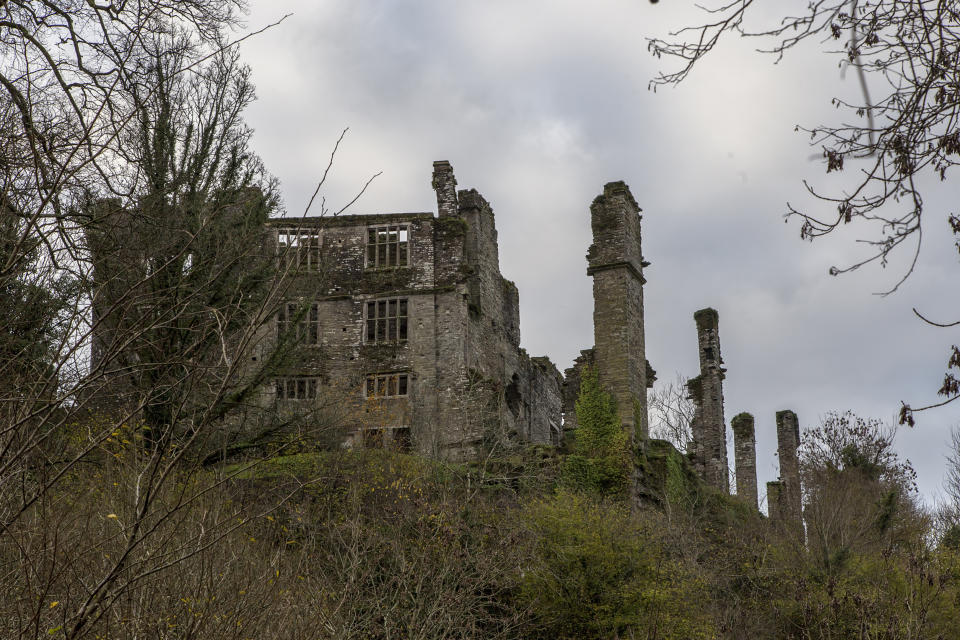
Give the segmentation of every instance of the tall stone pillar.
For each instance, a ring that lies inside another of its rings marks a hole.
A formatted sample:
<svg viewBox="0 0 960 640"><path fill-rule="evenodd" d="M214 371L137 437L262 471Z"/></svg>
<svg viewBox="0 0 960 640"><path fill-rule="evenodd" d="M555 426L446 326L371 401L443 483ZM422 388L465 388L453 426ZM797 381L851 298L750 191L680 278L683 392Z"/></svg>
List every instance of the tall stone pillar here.
<svg viewBox="0 0 960 640"><path fill-rule="evenodd" d="M756 449L754 419L750 413L740 413L732 419L731 424L734 435L735 464L737 495L747 503L756 508L758 504L758 496L756 462Z"/></svg>
<svg viewBox="0 0 960 640"><path fill-rule="evenodd" d="M782 488L780 497L784 519L798 526L802 526L801 489L798 450L800 441L798 417L790 409L776 412L776 418L778 445L778 455Z"/></svg>
<svg viewBox="0 0 960 640"><path fill-rule="evenodd" d="M438 214L440 218L459 216L459 206L456 186L457 184L450 161L442 160L433 162L433 173L432 186L436 193L438 205Z"/></svg>
<svg viewBox="0 0 960 640"><path fill-rule="evenodd" d="M642 269L648 264L643 261L641 250L640 210L627 185L622 182L613 182L605 185L603 193L595 199L591 206L593 242L587 254L588 274L593 277L595 346L594 357L601 385L615 398L621 421L633 439L648 437L646 392L647 386L647 366L644 341L643 278Z"/></svg>
<svg viewBox="0 0 960 640"><path fill-rule="evenodd" d="M696 464L705 482L729 494L728 460L726 446L726 427L724 417L722 383L726 371L722 366L718 328L719 315L716 310L708 308L695 312L694 317L697 327L701 375L689 381L688 387L696 407L693 430Z"/></svg>

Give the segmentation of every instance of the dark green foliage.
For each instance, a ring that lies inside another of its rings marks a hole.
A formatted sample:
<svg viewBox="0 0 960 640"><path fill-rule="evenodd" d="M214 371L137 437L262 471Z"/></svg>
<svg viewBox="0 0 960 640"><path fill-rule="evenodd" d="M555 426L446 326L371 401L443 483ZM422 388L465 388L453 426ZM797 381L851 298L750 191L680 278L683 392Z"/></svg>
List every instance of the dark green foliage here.
<svg viewBox="0 0 960 640"><path fill-rule="evenodd" d="M58 346L67 336L69 324L64 316L76 294L76 280L65 273L56 274L39 260L40 239L27 223L10 211L0 211L0 378L9 390L4 393L17 393L20 397L50 395L56 391L58 379L54 366Z"/></svg>
<svg viewBox="0 0 960 640"><path fill-rule="evenodd" d="M249 147L251 132L240 115L255 96L248 72L233 50L222 51L189 74L180 72L191 44L175 33L148 45L131 63L125 87L136 113L123 141L131 166L133 186L126 201L97 199L91 193L83 209L87 242L94 268L90 291L96 312L98 349L93 368L111 372L111 393L126 409L139 408L149 448L168 438L210 440L210 427L229 416L252 409L260 387L283 367L295 340L280 340L276 347L259 349L260 331L278 306L282 273L264 241L264 223L278 205L275 186ZM222 433L252 442L279 429L276 420L262 420L259 434ZM206 444L226 452L233 443L217 439Z"/></svg>

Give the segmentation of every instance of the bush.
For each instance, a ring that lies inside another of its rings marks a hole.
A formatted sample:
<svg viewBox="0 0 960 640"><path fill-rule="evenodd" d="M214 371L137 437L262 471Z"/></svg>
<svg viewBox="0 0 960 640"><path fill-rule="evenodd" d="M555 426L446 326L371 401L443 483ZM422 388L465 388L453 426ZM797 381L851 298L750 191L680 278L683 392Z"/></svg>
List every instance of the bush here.
<svg viewBox="0 0 960 640"><path fill-rule="evenodd" d="M528 603L537 622L540 638L598 638L631 637L692 639L713 637L710 624L698 602L705 597L702 584L678 559L671 557L655 532L661 528L652 513L632 514L627 506L583 494L561 491L554 497L532 506L529 517L539 541L536 567L524 575L521 596Z"/></svg>

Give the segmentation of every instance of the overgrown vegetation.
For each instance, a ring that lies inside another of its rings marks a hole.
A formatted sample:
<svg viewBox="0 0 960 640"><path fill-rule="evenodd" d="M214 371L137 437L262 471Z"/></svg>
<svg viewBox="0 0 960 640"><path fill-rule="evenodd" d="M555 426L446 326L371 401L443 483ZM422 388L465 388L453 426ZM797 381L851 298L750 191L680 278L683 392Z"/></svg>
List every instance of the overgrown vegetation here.
<svg viewBox="0 0 960 640"><path fill-rule="evenodd" d="M671 497L662 503L569 488L553 462L535 449L484 465L497 471L479 475L477 465L454 466L384 450L309 452L203 470L177 469L156 498L173 510L148 522L138 519L136 493L143 449L129 438L132 429L122 430L88 457L88 462L34 503L0 543L0 637L179 638L857 638L950 638L960 609L960 550L931 536L933 522L915 506L907 489L891 502L880 475L869 473L870 489L857 480L844 489L875 514L866 521L853 511L832 541L857 526L847 548L827 554L814 537L824 524L814 502L807 503L808 544L782 534L757 513L695 481L685 457L665 442L651 442L640 456L650 473L641 476L651 493ZM131 582L119 596L102 602L79 629L76 616L90 602L90 577L114 570L149 577ZM86 427L79 425L63 440L67 451L82 444ZM153 528L133 549L129 542L137 525ZM808 494L838 490L835 479ZM842 456L857 461L867 452L847 450ZM835 472L861 473L857 462ZM885 468L895 469L902 461L888 458Z"/></svg>
<svg viewBox="0 0 960 640"><path fill-rule="evenodd" d="M596 369L592 367L585 367L582 375L580 391L575 407L577 418L577 428L574 433L571 455L566 458L563 473L563 482L568 487L602 496L625 496L630 474L630 457L628 436L621 424L617 413L614 398L601 387Z"/></svg>
<svg viewBox="0 0 960 640"><path fill-rule="evenodd" d="M95 4L12 0L0 4L5 54L0 67L0 535L0 638L126 639L613 638L953 638L960 609L960 436L955 441L950 505L934 518L917 506L909 463L898 460L880 423L839 413L808 434L803 452L807 540L784 535L755 510L698 482L686 456L664 440L631 443L593 369L584 372L571 451L517 447L503 437L480 462L455 466L389 451L338 448L344 416L311 417L309 433L272 415L242 434L228 428L237 414L271 414L253 399L285 351L284 337L262 345L263 328L284 295L283 280L252 240L276 203L271 181L246 146L250 134L239 115L253 97L246 72L224 42L242 2L223 0ZM98 239L118 246L94 248L101 213L117 225ZM105 278L93 254L120 263ZM680 445L688 438L682 420L672 432Z"/></svg>

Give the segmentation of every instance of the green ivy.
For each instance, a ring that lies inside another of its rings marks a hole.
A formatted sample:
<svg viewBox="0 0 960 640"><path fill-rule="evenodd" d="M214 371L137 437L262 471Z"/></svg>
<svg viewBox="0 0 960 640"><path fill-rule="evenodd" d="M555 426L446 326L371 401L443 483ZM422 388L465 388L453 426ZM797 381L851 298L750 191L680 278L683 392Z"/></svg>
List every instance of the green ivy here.
<svg viewBox="0 0 960 640"><path fill-rule="evenodd" d="M630 458L628 437L618 417L615 401L601 386L595 368L585 367L582 375L579 395L575 405L578 426L574 433L572 452L563 465L562 481L565 486L606 496L624 495L628 485Z"/></svg>

